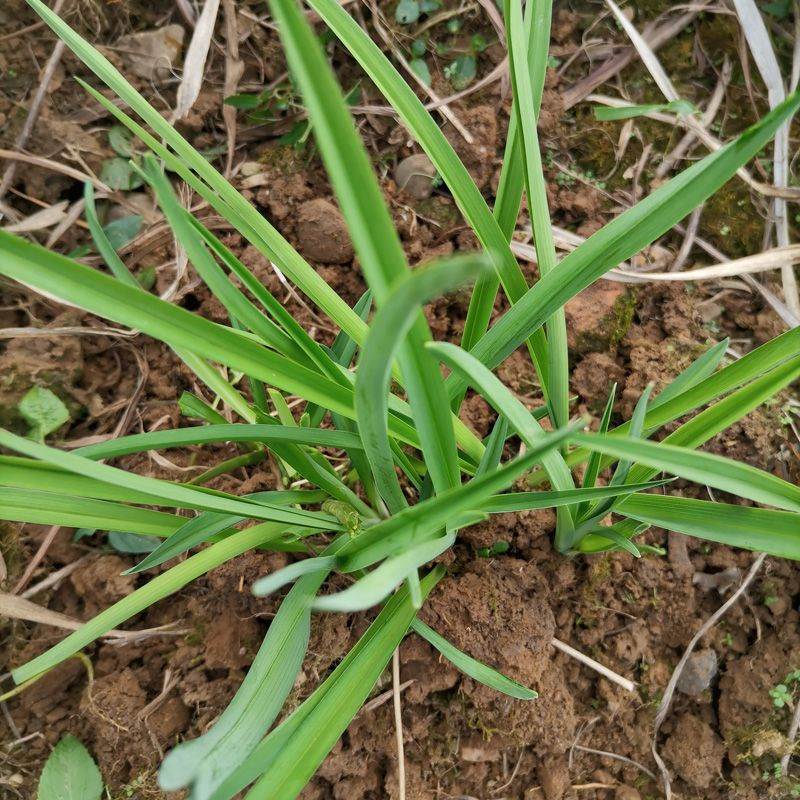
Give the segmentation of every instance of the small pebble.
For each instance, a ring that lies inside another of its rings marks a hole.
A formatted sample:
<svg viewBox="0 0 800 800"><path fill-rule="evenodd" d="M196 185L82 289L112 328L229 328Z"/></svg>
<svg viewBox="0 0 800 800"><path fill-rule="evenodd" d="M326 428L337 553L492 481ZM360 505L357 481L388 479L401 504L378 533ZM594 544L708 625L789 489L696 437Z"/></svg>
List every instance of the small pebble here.
<svg viewBox="0 0 800 800"><path fill-rule="evenodd" d="M354 252L345 221L340 211L330 201L319 198L304 203L298 208L296 230L301 253L308 258L326 264L345 264L352 260Z"/></svg>
<svg viewBox="0 0 800 800"><path fill-rule="evenodd" d="M395 172L395 182L399 188L415 199L421 200L430 197L433 189L433 179L436 174L436 169L426 154L416 154L403 159L397 166Z"/></svg>
<svg viewBox="0 0 800 800"><path fill-rule="evenodd" d="M698 696L709 688L718 671L718 662L716 652L711 649L703 649L692 654L687 661L682 672L677 684L677 689L684 694L691 696Z"/></svg>
<svg viewBox="0 0 800 800"><path fill-rule="evenodd" d="M616 788L614 796L614 800L641 800L641 796L638 790L632 787L625 785L621 785Z"/></svg>

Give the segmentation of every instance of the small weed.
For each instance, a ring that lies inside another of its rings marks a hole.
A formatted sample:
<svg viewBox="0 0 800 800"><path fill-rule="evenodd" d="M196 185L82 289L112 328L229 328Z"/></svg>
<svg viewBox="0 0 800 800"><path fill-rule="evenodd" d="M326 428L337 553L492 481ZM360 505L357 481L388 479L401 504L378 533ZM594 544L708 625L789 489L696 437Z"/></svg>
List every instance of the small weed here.
<svg viewBox="0 0 800 800"><path fill-rule="evenodd" d="M772 699L773 705L777 708L791 707L793 704L793 695L795 690L800 682L800 670L795 670L787 675L783 682L769 690L769 694Z"/></svg>

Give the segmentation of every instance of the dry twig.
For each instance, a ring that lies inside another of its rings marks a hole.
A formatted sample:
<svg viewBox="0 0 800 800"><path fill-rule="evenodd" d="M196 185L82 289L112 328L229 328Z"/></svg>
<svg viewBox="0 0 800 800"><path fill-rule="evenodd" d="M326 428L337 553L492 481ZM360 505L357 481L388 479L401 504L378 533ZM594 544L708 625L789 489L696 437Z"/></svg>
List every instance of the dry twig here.
<svg viewBox="0 0 800 800"><path fill-rule="evenodd" d="M398 794L399 800L406 800L406 784L402 716L401 695L400 688L401 684L400 679L399 648L395 648L392 658L393 700L398 766Z"/></svg>
<svg viewBox="0 0 800 800"><path fill-rule="evenodd" d="M65 48L65 41L58 39L42 73L39 85L30 103L25 121L14 143L14 149L19 150L24 148L33 130L48 92L49 85L57 69ZM13 182L16 172L17 165L16 161L12 161L7 167L0 184L0 200L2 200ZM65 0L57 0L53 8L54 14L60 14Z"/></svg>
<svg viewBox="0 0 800 800"><path fill-rule="evenodd" d="M666 800L672 797L669 771L658 752L657 743L658 732L669 711L673 696L684 667L697 644L706 633L711 630L744 593L760 569L766 557L766 553L760 553L756 558L747 574L738 588L718 610L707 619L692 638L668 683L655 717L651 748L655 760L659 768L663 782Z"/></svg>

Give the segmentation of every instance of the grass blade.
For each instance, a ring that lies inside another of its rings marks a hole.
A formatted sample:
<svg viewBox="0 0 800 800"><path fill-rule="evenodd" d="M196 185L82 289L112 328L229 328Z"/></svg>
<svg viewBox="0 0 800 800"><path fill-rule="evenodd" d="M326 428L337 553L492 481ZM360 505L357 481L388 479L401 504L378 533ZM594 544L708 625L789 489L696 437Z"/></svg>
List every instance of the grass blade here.
<svg viewBox="0 0 800 800"><path fill-rule="evenodd" d="M537 129L537 111L534 90L529 70L521 2L517 0L504 0L503 4L507 36L511 78L514 96L514 112L521 141L520 154L540 275L545 276L556 268L557 262ZM553 425L559 427L567 423L569 416L569 367L564 309L560 306L554 310L546 325L547 349L547 395L553 415ZM547 12L536 22L549 31L551 3L539 1L539 9Z"/></svg>
<svg viewBox="0 0 800 800"><path fill-rule="evenodd" d="M677 497L647 494L632 495L618 507L619 512L641 522L679 532L702 539L759 552L763 551L777 557L800 560L800 516L795 513L732 505ZM588 537L579 544L582 551L593 546L592 537Z"/></svg>
<svg viewBox="0 0 800 800"><path fill-rule="evenodd" d="M45 652L12 671L13 679L18 685L50 669L156 602L176 592L188 583L219 565L249 550L280 537L286 530L285 526L272 523L262 523L240 532L203 550L161 574L93 618L82 627Z"/></svg>
<svg viewBox="0 0 800 800"><path fill-rule="evenodd" d="M460 671L479 682L513 698L524 700L531 700L538 697L538 693L509 678L458 649L434 630L418 619L414 619L410 627L431 644Z"/></svg>
<svg viewBox="0 0 800 800"><path fill-rule="evenodd" d="M408 548L401 553L382 562L379 566L345 590L332 594L317 597L314 603L314 610L348 612L364 610L383 601L407 576L451 547L455 541L455 533L451 532Z"/></svg>
<svg viewBox="0 0 800 800"><path fill-rule="evenodd" d="M483 265L481 257L468 256L440 262L415 272L397 285L375 315L361 355L356 376L355 397L361 437L380 493L392 513L399 511L407 505L396 475L388 435L388 409L382 400L388 396L390 380L390 364L413 323L419 307L430 300L455 288L475 276Z"/></svg>
<svg viewBox="0 0 800 800"><path fill-rule="evenodd" d="M522 404L489 369L485 367L472 355L455 345L443 341L427 345L433 352L457 374L473 385L498 413L504 416L515 431L528 447L536 447L545 434L541 426ZM553 451L542 455L542 464L554 487L559 490L568 490L574 487L571 473L560 453ZM572 515L568 508L560 507L558 514L558 523L556 535L556 545L559 549L571 546L574 525Z"/></svg>
<svg viewBox="0 0 800 800"><path fill-rule="evenodd" d="M730 392L738 389L794 357L800 349L800 327L789 330L751 351L742 357L660 405L656 402L649 408L645 422L645 428L648 436L661 427ZM590 453L582 448L576 448L565 458L571 467L587 459ZM626 422L611 431L611 435L626 435L631 423ZM531 485L536 485L543 475L531 475ZM739 417L731 417L732 421Z"/></svg>
<svg viewBox="0 0 800 800"><path fill-rule="evenodd" d="M542 459L543 455L558 447L575 430L576 425L547 434L539 439L521 456L507 463L493 473L489 473L407 509L365 530L357 537L344 545L340 554L340 569L347 571L361 569L422 539L426 538L460 513L479 510L482 504L489 496L510 486L517 477Z"/></svg>
<svg viewBox="0 0 800 800"><path fill-rule="evenodd" d="M729 343L729 339L725 338L713 346L696 359L661 391L649 404L649 412L690 389L701 381L713 374L727 350Z"/></svg>
<svg viewBox="0 0 800 800"><path fill-rule="evenodd" d="M499 415L490 433L485 442L485 450L476 470L475 477L479 477L484 474L495 472L499 468L509 428L508 420L502 415Z"/></svg>
<svg viewBox="0 0 800 800"><path fill-rule="evenodd" d="M299 724L271 760L267 769L246 797L250 800L293 800L314 773L324 758L336 742L371 691L389 659L407 631L416 612L404 587L392 597L356 646L329 677L306 702L310 707ZM438 568L421 580L421 590L423 598L427 596L442 574ZM257 748L253 755L255 762L260 753Z"/></svg>
<svg viewBox="0 0 800 800"><path fill-rule="evenodd" d="M403 123L426 152L452 194L463 215L488 253L506 294L512 303L525 294L527 283L518 264L509 247L510 232L504 233L468 172L434 120L413 91L378 47L336 0L309 0L309 5L315 10L367 73L372 81L395 109ZM494 282L487 279L478 286L482 299L478 308L472 312L473 320L470 337L477 337L488 323L495 295ZM535 331L529 344L530 351L546 386L546 342L541 331ZM515 223L521 195L514 200L512 187L508 188L508 214Z"/></svg>
<svg viewBox="0 0 800 800"><path fill-rule="evenodd" d="M520 157L521 147L516 112L511 113L495 203L492 213L506 240L510 241L514 231L519 213L524 186L523 165ZM538 120L546 70L550 27L549 20L545 22L545 15L549 13L549 0L535 0L525 6L524 28L531 78L533 85L535 110ZM462 349L470 350L487 329L490 321L500 281L496 272L479 275L471 298L461 342ZM540 342L534 348L536 352L544 353L547 347L539 331ZM540 377L546 389L546 360L540 365L545 371Z"/></svg>
<svg viewBox="0 0 800 800"><path fill-rule="evenodd" d="M50 491L54 486L58 486L59 492L65 495L140 504L155 505L159 503L158 497L151 494L132 490L125 487L76 474L38 460L9 456L0 456L0 484L4 486L33 490Z"/></svg>
<svg viewBox="0 0 800 800"><path fill-rule="evenodd" d="M355 417L351 388L333 382L314 372L249 340L231 329L218 325L95 271L85 266L0 230L0 273L91 312L144 332L167 343L175 349L191 352L241 371L291 394L298 395L351 418ZM392 413L389 420L390 430L403 441L417 446L419 442L416 432Z"/></svg>
<svg viewBox="0 0 800 800"><path fill-rule="evenodd" d="M127 570L125 574L134 574L155 567L224 532L243 522L245 518L214 512L204 512L196 517L186 521L163 542L133 567ZM326 498L325 493L308 491L258 492L248 498L288 505L303 502L306 497L308 502L320 502ZM303 534L303 529L295 529L295 535Z"/></svg>
<svg viewBox="0 0 800 800"><path fill-rule="evenodd" d="M230 773L256 746L276 718L294 684L307 648L310 631L311 600L328 574L328 569L319 569L313 573L305 575L290 590L270 624L267 634L243 681L231 702L208 732L197 738L180 744L167 755L159 771L159 785L168 792L191 786L190 800L207 800Z"/></svg>
<svg viewBox="0 0 800 800"><path fill-rule="evenodd" d="M169 536L181 527L184 519L174 515L146 509L141 509L102 500L79 498L53 492L14 488L0 488L0 518L6 521L105 530L113 530L155 536Z"/></svg>
<svg viewBox="0 0 800 800"><path fill-rule="evenodd" d="M685 479L764 504L791 511L800 511L800 488L771 474L731 459L683 447L628 438L576 433L572 439L590 448L621 459L634 460ZM625 506L624 501L617 508Z"/></svg>
<svg viewBox="0 0 800 800"><path fill-rule="evenodd" d="M177 199L171 186L153 157L148 155L144 160L144 167L140 172L154 190L157 200L167 222L184 249L190 261L213 294L222 304L233 318L244 324L266 344L297 362L313 368L304 350L270 319L257 309L227 277L206 248L198 230L190 221L190 216Z"/></svg>
<svg viewBox="0 0 800 800"><path fill-rule="evenodd" d="M314 135L350 232L356 253L379 308L387 300L390 290L409 273L404 254L364 147L359 138L339 87L311 27L294 0L271 0L270 7L277 22L286 53L287 62L302 93L310 118ZM427 465L437 491L457 485L459 478L456 443L450 416L449 404L438 368L421 346L431 337L422 312L418 310L397 355Z"/></svg>
<svg viewBox="0 0 800 800"><path fill-rule="evenodd" d="M491 513L503 513L555 507L562 505L570 505L592 500L602 500L662 486L670 481L647 481L639 483L630 483L618 486L579 488L561 491L516 492L494 495L479 505L481 510Z"/></svg>
<svg viewBox="0 0 800 800"><path fill-rule="evenodd" d="M329 447L340 449L363 449L360 437L350 432L327 429L295 427L276 424L238 424L224 423L152 432L127 436L76 449L74 454L93 460L107 459L133 453L218 442L250 442L263 443L282 442L299 445Z"/></svg>
<svg viewBox="0 0 800 800"><path fill-rule="evenodd" d="M312 572L329 571L335 567L336 561L335 556L321 556L314 558L310 558L299 561L261 578L253 584L252 591L254 595L261 597L270 595L287 584L295 581L299 578Z"/></svg>
<svg viewBox="0 0 800 800"><path fill-rule="evenodd" d="M584 488L587 488L595 486L601 467L602 455L594 450L590 456L584 475L582 484ZM601 434L607 433L609 427L617 390L617 382L612 387L600 421L598 432ZM582 518L588 509L588 504L579 506L576 512L576 519Z"/></svg>
<svg viewBox="0 0 800 800"><path fill-rule="evenodd" d="M690 448L697 448L761 405L800 377L800 356L777 367L714 404L682 425L662 440L664 444ZM657 473L658 469L638 464L629 472L628 481L646 480Z"/></svg>
<svg viewBox="0 0 800 800"><path fill-rule="evenodd" d="M81 475L146 493L158 499L159 504L183 508L191 508L239 514L247 518L270 520L325 530L339 530L342 526L330 515L315 512L297 511L243 501L235 497L215 494L131 473L69 453L63 452L23 438L4 430L0 429L0 445Z"/></svg>
<svg viewBox="0 0 800 800"><path fill-rule="evenodd" d="M330 317L360 341L366 328L349 307L302 258L263 216L135 90L109 61L39 0L28 0L29 4L44 21L91 70L176 152L178 165L188 165L182 169L183 174L192 169L211 190L205 193L213 206L238 228L240 233L268 257Z"/></svg>
<svg viewBox="0 0 800 800"><path fill-rule="evenodd" d="M267 312L305 354L310 362L315 365L320 372L330 379L342 383L341 373L323 348L314 340L269 291L227 247L210 231L191 215L187 213L186 218L199 234L207 246L226 268L241 281L243 285L263 307Z"/></svg>
<svg viewBox="0 0 800 800"><path fill-rule="evenodd" d="M773 136L782 123L800 107L800 94L795 94L732 142L688 168L593 235L584 243L566 256L556 269L544 276L494 325L472 350L473 354L489 367L495 366L503 360L550 317L554 311L614 266L630 257L649 244L690 212L733 176L738 168L754 157ZM459 382L453 380L449 388L451 395L460 391Z"/></svg>
<svg viewBox="0 0 800 800"><path fill-rule="evenodd" d="M96 209L94 192L94 188L91 182L87 181L84 186L85 215L89 229L95 244L106 265L117 279L126 284L137 289L141 288L140 284L120 258L107 236L99 220Z"/></svg>

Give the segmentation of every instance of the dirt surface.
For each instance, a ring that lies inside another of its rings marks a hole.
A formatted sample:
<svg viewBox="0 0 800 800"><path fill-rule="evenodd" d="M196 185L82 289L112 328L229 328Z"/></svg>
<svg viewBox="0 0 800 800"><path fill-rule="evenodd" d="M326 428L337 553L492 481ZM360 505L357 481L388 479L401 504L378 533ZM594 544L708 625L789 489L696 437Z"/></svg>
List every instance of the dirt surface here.
<svg viewBox="0 0 800 800"><path fill-rule="evenodd" d="M535 702L513 701L462 675L415 634L401 645L402 712L409 800L460 798L539 800L643 800L662 796L650 747L655 711L674 667L695 631L724 601L725 575L736 583L755 556L652 529L644 541L665 548L666 556L616 554L567 559L552 550L555 515L550 510L501 515L463 532L421 617L459 647L539 692ZM163 756L177 741L206 731L234 695L268 627L277 602L250 596L253 580L290 562L288 554L252 552L225 564L129 622L131 631L170 625L164 632L122 644L104 641L86 650L92 669L72 658L3 706L0 796L32 798L43 761L64 732L74 733L92 751L114 798L162 798L154 774ZM716 655L719 672L699 694L677 693L658 740L679 797L689 800L788 798L799 784L776 777L775 765L786 751L791 706L776 707L770 692L800 665L799 572L792 563L768 558L748 593L700 643ZM104 322L3 282L0 326L58 328L52 336L0 338L0 423L25 432L16 404L32 385L46 386L62 398L72 416L51 441L68 446L102 437L188 424L177 406L183 390L209 395L173 353L146 336L117 336ZM615 422L627 418L648 383L658 391L712 343L727 334L741 353L784 330L772 310L742 284L628 286L601 280L567 305L575 409L598 416L616 382ZM636 123L622 153L619 123L598 122L587 103L564 109L565 91L610 54L589 40L623 42L607 21L595 29L599 4L579 2L557 8L540 126L554 223L587 237L639 195L652 176L634 170L647 145L666 154L679 136L646 119ZM233 181L351 306L366 289L344 224L311 139L303 147L280 139L304 124L296 97L266 123L240 112ZM431 196L414 197L394 184L395 165L420 151L393 117L368 110L384 101L340 48L330 49L342 85L359 90L357 118L411 264L478 248L445 187L435 182ZM31 598L41 605L84 621L160 572L124 576L138 556L115 551L103 534L80 538L61 528L28 585L77 562L77 569ZM362 709L302 796L308 800L399 797L392 701ZM60 64L27 151L98 173L113 155L108 134L112 120L70 80L88 73L69 52ZM227 314L190 268L177 270L173 244L144 191L115 192L102 208L107 220L143 213L145 224L121 252L136 274L152 276L153 290L214 321L228 323ZM178 70L130 65L118 37L186 24L170 2L112 4L67 2L69 21L95 40L164 113L174 104ZM36 21L19 0L0 7L0 148L12 148L53 42L41 28L11 38L8 34ZM451 105L473 142L446 122L445 133L490 202L494 198L510 108L507 85L501 80ZM682 90L699 103L706 96L726 55L738 62L739 33L728 17L705 15L665 47L661 57ZM708 447L796 481L800 478L798 443L787 423L786 394L713 440ZM734 181L707 208L699 233L731 256L761 249L764 205ZM310 648L289 704L299 703L329 673L365 629L372 615L314 615ZM224 32L220 26L200 98L179 129L223 169ZM264 7L237 2L244 72L239 91L284 85L282 56L275 32L255 21ZM222 239L319 342L331 344L336 330L241 236L218 226ZM121 457L114 464L144 474L184 481L238 452L230 445ZM81 184L49 169L23 166L4 200L24 218L46 205L81 197ZM475 3L454 33L442 21L430 35L461 53L478 33L489 43L477 56L478 76L486 75L504 57L495 33ZM63 638L58 628L1 620L0 670L21 664ZM5 575L0 588L12 592L49 529L0 524ZM425 310L435 337L459 341L469 298L456 292ZM238 494L277 487L275 465L265 462L215 478L209 486ZM524 352L516 352L497 371L498 376L532 407L542 404L536 376ZM729 136L755 116L738 66L724 104L722 132ZM553 635L637 683L630 694L552 647ZM657 91L634 63L621 76L633 102L657 101ZM482 437L495 417L483 400L469 394L461 416ZM53 246L70 253L88 241L83 225L70 225ZM433 84L441 96L452 94L443 57L432 59ZM637 3L637 24L654 18L668 3ZM509 546L505 555L485 558L478 552L502 540ZM667 491L702 497L699 489L676 480ZM683 239L675 233L660 242L667 253L676 253ZM206 206L197 212L212 228L220 222ZM373 696L392 686L385 673ZM709 261L695 248L689 264ZM392 22L394 4L380 4Z"/></svg>

